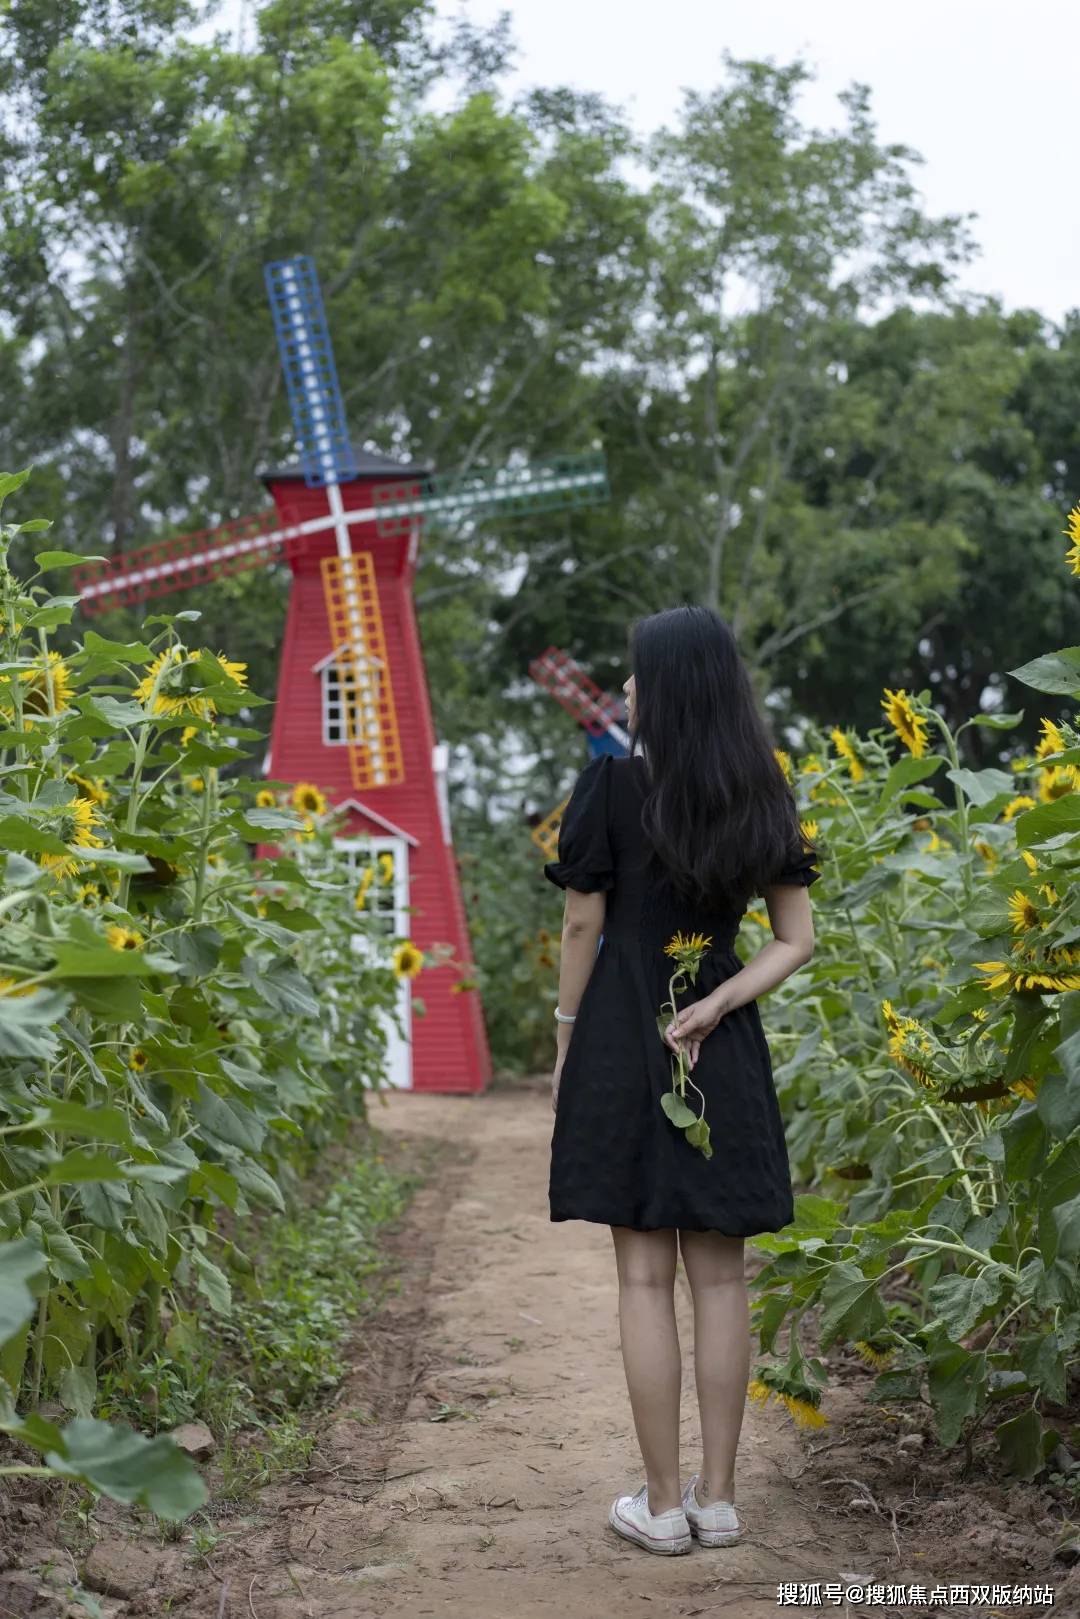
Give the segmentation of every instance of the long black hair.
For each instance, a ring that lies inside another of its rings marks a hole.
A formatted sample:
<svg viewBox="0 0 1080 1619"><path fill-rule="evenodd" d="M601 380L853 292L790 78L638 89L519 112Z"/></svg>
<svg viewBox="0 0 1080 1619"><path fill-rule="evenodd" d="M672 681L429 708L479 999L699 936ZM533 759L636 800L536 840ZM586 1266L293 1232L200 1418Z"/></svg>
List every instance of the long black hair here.
<svg viewBox="0 0 1080 1619"><path fill-rule="evenodd" d="M652 847L652 868L662 867L679 893L701 906L734 904L739 910L810 846L801 832L795 798L775 751L775 743L758 705L750 677L727 622L710 607L687 604L638 619L631 625L629 651L635 681L636 711L630 734L632 752L644 748L649 783L642 809L642 826Z"/></svg>

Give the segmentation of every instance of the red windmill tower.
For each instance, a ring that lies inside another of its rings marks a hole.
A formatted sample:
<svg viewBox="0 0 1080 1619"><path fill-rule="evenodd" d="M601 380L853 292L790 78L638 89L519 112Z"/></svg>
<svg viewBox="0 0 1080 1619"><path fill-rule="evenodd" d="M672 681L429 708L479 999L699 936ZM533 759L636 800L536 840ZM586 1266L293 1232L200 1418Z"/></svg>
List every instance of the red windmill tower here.
<svg viewBox="0 0 1080 1619"><path fill-rule="evenodd" d="M335 850L342 864L342 903L352 907L357 888L378 869L365 892L365 904L391 938L409 938L421 950L448 943L459 962L472 959L453 845L446 782L447 748L435 734L412 591L422 527L436 522L460 524L593 503L607 497L606 473L600 456L567 457L512 469L435 477L428 468L354 450L349 441L321 296L311 258L302 256L266 266L266 278L301 457L299 466L264 474L274 504L262 512L200 533L181 535L76 571L75 582L87 613L146 600L285 558L293 573L266 773L278 780L312 782L347 816ZM402 1027L387 1019L390 1084L419 1090L462 1092L481 1090L490 1076L490 1059L477 992L453 992L459 970L450 964L427 968L414 983L426 1015L412 1018L413 983L402 979L398 1010Z"/></svg>

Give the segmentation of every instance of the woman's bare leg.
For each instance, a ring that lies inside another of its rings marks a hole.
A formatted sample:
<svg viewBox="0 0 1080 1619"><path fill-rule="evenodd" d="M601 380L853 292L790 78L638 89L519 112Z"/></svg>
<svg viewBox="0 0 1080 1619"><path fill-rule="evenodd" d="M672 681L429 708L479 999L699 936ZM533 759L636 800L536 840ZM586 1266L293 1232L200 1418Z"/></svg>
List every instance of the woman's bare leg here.
<svg viewBox="0 0 1080 1619"><path fill-rule="evenodd" d="M674 1285L677 1247L675 1230L639 1231L627 1227L611 1226L619 1278L619 1318L622 1355L634 1421L649 1488L648 1507L654 1515L681 1505L679 1446L681 1359L674 1305Z"/></svg>
<svg viewBox="0 0 1080 1619"><path fill-rule="evenodd" d="M701 1505L717 1500L735 1501L735 1461L744 1410L750 1358L749 1304L744 1275L744 1241L714 1232L679 1231L679 1241L683 1263L693 1297L695 1374L703 1448L703 1462L696 1492Z"/></svg>

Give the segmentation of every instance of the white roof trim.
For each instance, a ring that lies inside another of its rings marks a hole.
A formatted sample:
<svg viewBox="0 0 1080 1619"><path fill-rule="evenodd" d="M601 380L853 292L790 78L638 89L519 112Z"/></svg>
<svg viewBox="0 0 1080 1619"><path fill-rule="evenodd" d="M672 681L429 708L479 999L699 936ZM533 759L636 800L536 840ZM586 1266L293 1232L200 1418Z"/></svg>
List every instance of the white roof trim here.
<svg viewBox="0 0 1080 1619"><path fill-rule="evenodd" d="M419 839L355 798L350 797L336 802L332 807L336 809L351 809L371 819L393 835L401 837L411 846L419 848Z"/></svg>
<svg viewBox="0 0 1080 1619"><path fill-rule="evenodd" d="M338 661L341 654L348 650L349 643L343 643L329 652L311 667L311 672L318 674ZM381 668L384 662L373 654L366 652L361 652L361 657L377 667Z"/></svg>

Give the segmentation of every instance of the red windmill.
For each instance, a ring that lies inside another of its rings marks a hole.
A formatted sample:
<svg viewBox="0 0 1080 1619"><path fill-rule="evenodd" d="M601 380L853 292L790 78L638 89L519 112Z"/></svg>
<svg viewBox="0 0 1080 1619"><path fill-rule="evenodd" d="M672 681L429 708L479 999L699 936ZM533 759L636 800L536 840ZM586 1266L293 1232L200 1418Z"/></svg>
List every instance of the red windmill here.
<svg viewBox="0 0 1080 1619"><path fill-rule="evenodd" d="M353 450L349 442L322 302L312 260L303 256L266 266L266 276L302 464L264 474L274 504L255 515L170 539L76 571L75 581L87 613L136 603L285 558L293 572L266 773L279 780L312 782L348 816L336 848L343 865L342 903L352 907L357 890L379 869L364 898L391 938L409 938L422 952L447 943L459 962L472 959L453 846L446 784L447 746L436 739L412 593L422 526L435 522L459 524L587 504L607 498L603 457L583 456L491 472L433 477L430 468ZM428 967L414 983L426 1015L412 1019L412 982L401 980L399 1010L402 1033L387 1019L390 1084L419 1090L462 1092L481 1090L490 1076L490 1056L476 991L453 992L459 969L448 964Z"/></svg>

